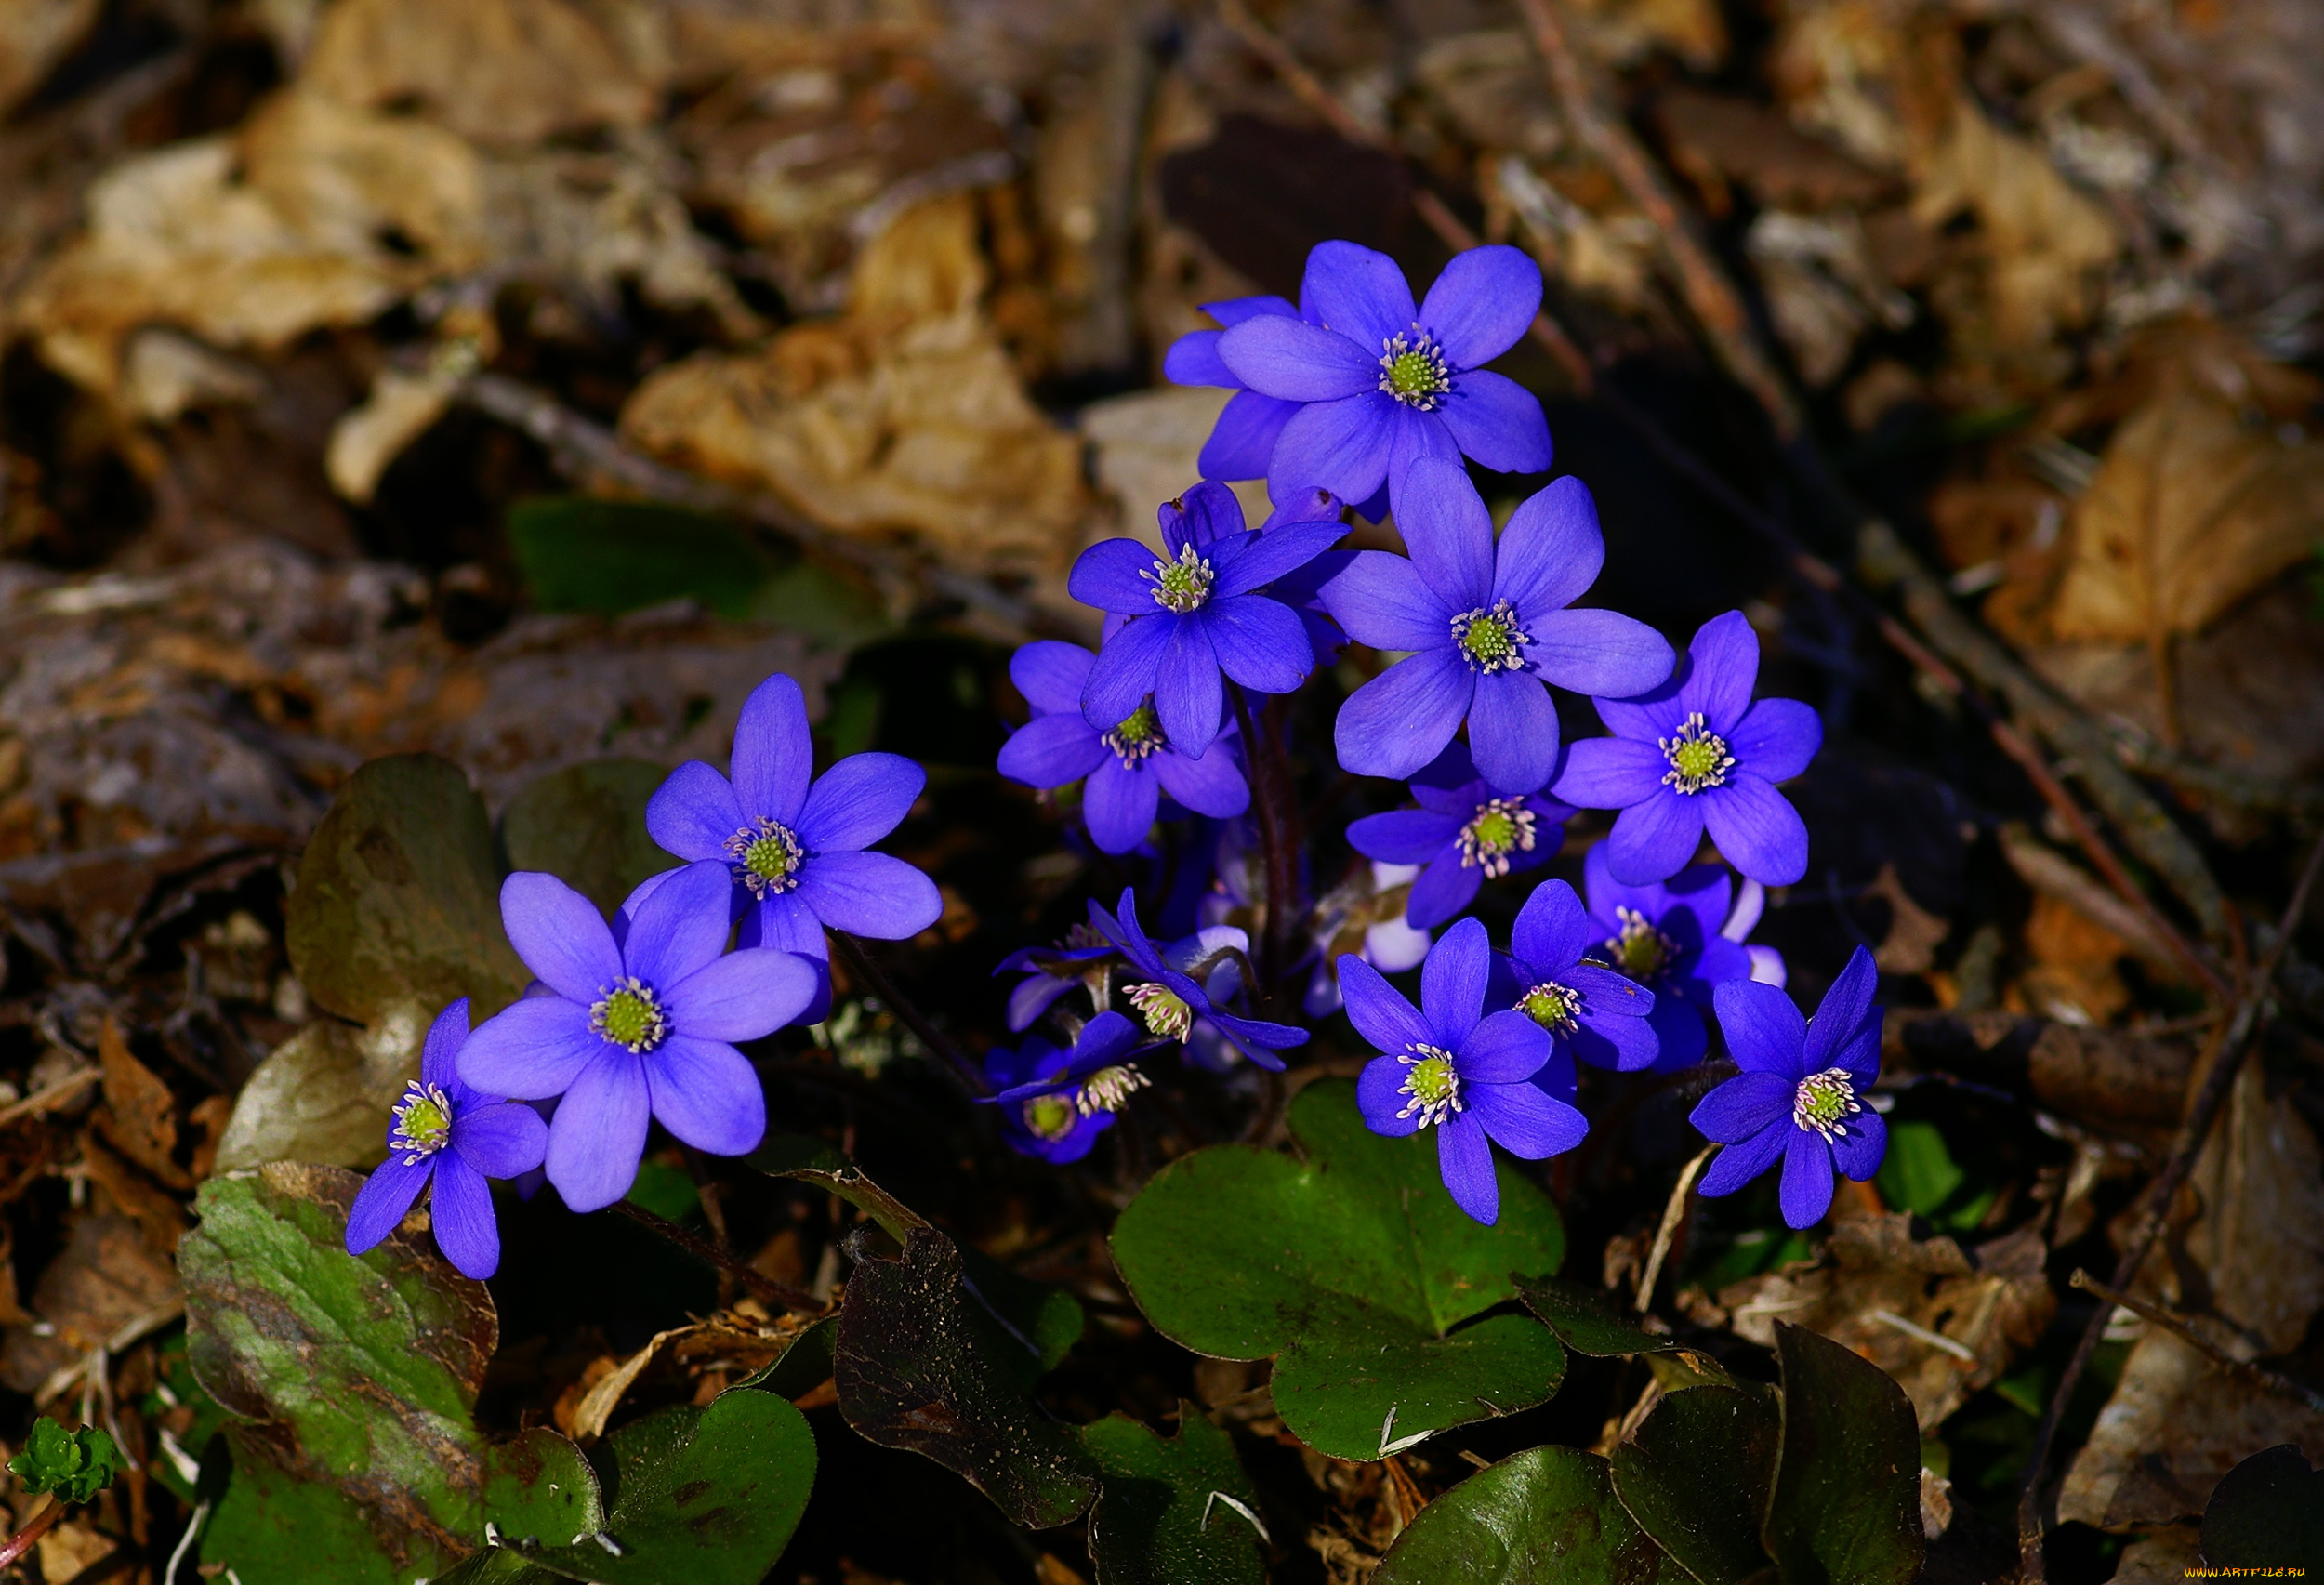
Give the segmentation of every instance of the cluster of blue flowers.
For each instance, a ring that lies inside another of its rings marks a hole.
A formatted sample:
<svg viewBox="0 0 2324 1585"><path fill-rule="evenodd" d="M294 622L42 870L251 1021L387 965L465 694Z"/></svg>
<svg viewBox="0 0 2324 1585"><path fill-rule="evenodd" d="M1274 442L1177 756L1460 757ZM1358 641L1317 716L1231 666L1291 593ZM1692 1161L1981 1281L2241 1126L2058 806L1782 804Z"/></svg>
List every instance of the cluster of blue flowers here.
<svg viewBox="0 0 2324 1585"><path fill-rule="evenodd" d="M1710 1092L1694 1116L1704 1134L1730 1146L1704 1181L1705 1194L1728 1193L1783 1159L1782 1207L1795 1227L1825 1214L1836 1169L1862 1180L1879 1167L1885 1135L1864 1093L1878 1071L1871 961L1859 953L1810 1024L1791 1007L1779 955L1748 943L1770 888L1805 876L1807 830L1776 785L1803 772L1822 743L1819 718L1799 701L1755 698L1759 640L1739 611L1706 623L1683 655L1639 621L1576 604L1602 571L1605 549L1590 491L1567 476L1517 504L1499 532L1465 465L1520 474L1547 471L1552 448L1539 403L1483 365L1513 346L1539 309L1541 276L1517 249L1482 246L1454 259L1418 306L1393 261L1353 244L1327 243L1311 255L1298 304L1265 297L1208 305L1222 328L1182 337L1164 364L1173 380L1233 390L1198 462L1205 480L1159 510L1161 553L1131 537L1092 546L1072 570L1071 592L1104 614L1099 652L1046 641L1019 651L1010 672L1034 714L1000 753L1001 773L1037 789L1078 788L1087 840L1105 854L1156 856L1155 819L1195 818L1196 837L1178 844L1179 897L1155 896L1161 914L1208 926L1158 948L1140 926L1134 889L1057 947L1012 954L1011 1030L1050 1020L1071 1047L1037 1037L987 1059L1012 1144L1055 1162L1084 1156L1168 1047L1213 1070L1245 1058L1272 1069L1304 1033L1237 1012L1263 998L1248 935L1226 920L1298 912L1311 1017L1340 1006L1376 1051L1357 1091L1368 1126L1390 1136L1434 1128L1447 1192L1481 1222L1498 1212L1490 1142L1529 1160L1569 1151L1585 1136L1576 1064L1669 1075L1703 1062L1714 1019L1743 1075ZM1404 900L1347 952L1345 910L1266 896L1253 772L1287 747L1248 697L1292 693L1353 641L1390 660L1343 702L1333 733L1340 770L1407 782L1413 805L1350 823L1346 846L1372 865L1371 892ZM1532 889L1503 952L1468 911L1486 883L1542 866L1579 810L1615 811L1610 835L1584 857L1584 896L1554 878ZM1340 549L1349 507L1368 520L1391 511L1407 553ZM1552 686L1590 697L1609 735L1563 744ZM1254 530L1228 483L1264 478L1274 511ZM1420 966L1418 1010L1382 976ZM1182 898L1190 865L1209 891L1189 910ZM1723 863L1695 864L1707 832Z"/></svg>
<svg viewBox="0 0 2324 1585"><path fill-rule="evenodd" d="M1574 604L1597 579L1605 552L1591 493L1568 476L1518 504L1499 533L1465 467L1545 472L1552 444L1538 401L1482 366L1515 343L1539 307L1539 271L1516 249L1483 246L1455 259L1418 306L1385 256L1337 242L1314 251L1298 306L1272 297L1211 305L1224 329L1185 337L1167 359L1172 378L1233 388L1192 489L1159 509L1161 551L1125 536L1089 548L1071 572L1071 593L1103 614L1099 650L1044 640L1016 654L1010 673L1034 714L1000 752L999 772L1037 789L1076 788L1087 840L1109 855L1153 853L1157 819L1196 822L1148 916L1194 927L1164 944L1148 935L1134 886L1059 944L1010 956L1009 1028L1028 1037L984 1059L1004 1134L1017 1150L1061 1164L1085 1156L1169 1053L1214 1073L1246 1063L1279 1072L1307 1030L1252 1016L1274 983L1303 973L1309 1018L1340 1008L1375 1051L1357 1087L1367 1125L1386 1136L1433 1129L1447 1192L1483 1222L1499 1210L1492 1143L1528 1160L1569 1151L1585 1137L1577 1066L1670 1074L1703 1062L1714 1017L1742 1074L1705 1096L1693 1120L1725 1149L1702 1192L1727 1193L1780 1162L1786 1219L1804 1227L1828 1209L1835 1169L1861 1181L1879 1167L1885 1134L1867 1098L1880 1055L1872 963L1859 951L1810 1023L1785 996L1782 958L1748 942L1765 892L1805 875L1807 832L1775 784L1802 773L1821 745L1817 716L1798 701L1754 698L1759 641L1739 612L1706 623L1683 656L1635 619ZM729 775L696 761L673 772L646 812L654 839L687 863L643 882L611 919L554 876L513 874L501 893L508 939L537 979L519 1000L471 1029L465 999L443 1010L347 1232L357 1253L388 1235L431 1181L435 1235L459 1270L487 1276L499 1257L488 1179L550 1183L576 1211L609 1206L632 1185L653 1120L698 1151L746 1154L767 1126L759 1078L735 1045L828 1013L828 930L901 940L935 923L943 905L926 875L871 846L897 826L925 786L920 767L891 754L856 754L817 778L800 690L780 675L755 690L738 722ZM1311 854L1280 851L1298 826L1287 801L1287 717L1249 699L1292 693L1354 641L1391 659L1340 707L1334 744L1344 773L1408 782L1413 805L1349 824L1355 878L1306 907L1269 887L1304 885ZM1558 878L1533 887L1504 951L1467 911L1487 881L1527 873L1555 857L1578 810L1619 812L1584 863L1584 896ZM1407 553L1340 549L1349 508L1371 520L1391 509ZM1610 735L1563 744L1552 686L1589 696ZM1274 510L1252 529L1229 482L1264 477ZM1383 975L1420 967L1418 1010ZM1259 953L1236 918L1274 924ZM1707 831L1724 863L1694 863Z"/></svg>

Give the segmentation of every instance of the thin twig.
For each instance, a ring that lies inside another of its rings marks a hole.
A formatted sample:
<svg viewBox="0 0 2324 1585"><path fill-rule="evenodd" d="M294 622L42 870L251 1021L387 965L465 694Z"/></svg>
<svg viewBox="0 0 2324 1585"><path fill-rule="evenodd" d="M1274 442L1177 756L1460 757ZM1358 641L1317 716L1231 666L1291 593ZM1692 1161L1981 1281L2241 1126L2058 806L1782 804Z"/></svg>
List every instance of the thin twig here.
<svg viewBox="0 0 2324 1585"><path fill-rule="evenodd" d="M608 1209L643 1226L687 1253L732 1277L757 1297L786 1311L817 1315L828 1308L812 1294L772 1278L685 1229L627 1199L614 1201Z"/></svg>
<svg viewBox="0 0 2324 1585"><path fill-rule="evenodd" d="M2180 1129L2164 1169L2146 1191L2136 1235L2128 1242L2109 1286L2127 1289L2153 1248L2166 1218L2239 1073L2285 954L2303 918L2324 860L2324 839L2319 839L2308 855L2270 948L2251 974L2232 1019L2220 1026L2205 1057L2211 1064L2203 1084ZM2046 1528L2040 1499L2044 1472L2065 1410L2103 1335L2109 1313L2102 1307L2087 1325L2052 1397L2027 1460L2018 1510L2021 1571L2027 1585L2041 1585L2044 1578L2043 1536Z"/></svg>
<svg viewBox="0 0 2324 1585"><path fill-rule="evenodd" d="M2324 1414L2324 1394L2304 1383L2251 1361L2237 1358L2191 1327L2189 1318L2098 1282L2085 1270L2078 1267L2069 1279L2072 1286L2092 1293L2109 1306L2119 1306L2165 1329L2230 1370L2265 1388L2301 1399L2312 1412Z"/></svg>
<svg viewBox="0 0 2324 1585"><path fill-rule="evenodd" d="M982 1096L991 1093L983 1073L898 989L852 936L834 930L829 935L851 973L861 979L873 994L921 1043L945 1062L971 1095Z"/></svg>
<svg viewBox="0 0 2324 1585"><path fill-rule="evenodd" d="M1638 1286L1634 1308L1639 1314L1648 1313L1662 1265L1671 1247L1693 1187L1719 1146L1714 1143L1698 1152L1684 1168L1666 1204L1654 1244Z"/></svg>
<svg viewBox="0 0 2324 1585"><path fill-rule="evenodd" d="M75 1071L68 1076L5 1107L0 1109L0 1128L4 1128L24 1116L44 1112L59 1104L100 1077L102 1070L94 1065Z"/></svg>

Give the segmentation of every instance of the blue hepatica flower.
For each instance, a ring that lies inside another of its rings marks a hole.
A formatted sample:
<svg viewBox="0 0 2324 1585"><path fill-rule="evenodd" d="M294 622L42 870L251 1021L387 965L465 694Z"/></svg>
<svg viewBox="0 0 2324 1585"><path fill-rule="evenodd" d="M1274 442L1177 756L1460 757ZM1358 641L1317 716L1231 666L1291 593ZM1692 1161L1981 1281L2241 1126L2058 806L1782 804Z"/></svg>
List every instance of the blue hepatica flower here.
<svg viewBox="0 0 2324 1585"><path fill-rule="evenodd" d="M622 1196L634 1180L652 1116L683 1143L714 1155L742 1155L756 1147L765 1129L765 1103L756 1072L731 1042L759 1038L796 1019L818 994L816 965L793 953L762 947L724 953L731 922L729 866L708 860L658 877L631 898L620 939L587 898L552 876L519 871L502 885L502 918L510 944L550 994L527 996L475 1029L458 1055L460 1076L479 1090L530 1100L562 1097L548 1129L547 1175L572 1209L595 1210Z"/></svg>
<svg viewBox="0 0 2324 1585"><path fill-rule="evenodd" d="M1578 479L1561 478L1517 507L1497 546L1486 505L1463 470L1451 463L1426 457L1412 463L1399 488L1397 522L1411 556L1363 550L1322 591L1327 609L1353 639L1382 650L1413 652L1357 690L1341 707L1335 731L1339 761L1352 773L1406 779L1436 759L1466 720L1477 773L1499 789L1528 793L1540 789L1557 768L1559 724L1545 681L1587 693L1642 693L1668 678L1674 657L1668 642L1642 623L1608 611L1566 609L1595 580L1604 561L1604 543L1591 495Z"/></svg>
<svg viewBox="0 0 2324 1585"><path fill-rule="evenodd" d="M1131 537L1108 539L1081 553L1068 579L1074 599L1128 619L1105 641L1087 680L1081 705L1086 720L1103 733L1115 730L1151 699L1161 732L1181 754L1201 758L1219 732L1224 706L1221 673L1253 693L1280 693L1295 690L1313 668L1313 649L1299 617L1287 605L1257 591L1305 565L1346 533L1337 519L1286 523L1265 533L1244 528L1241 505L1224 484L1206 482L1159 510L1165 556Z"/></svg>
<svg viewBox="0 0 2324 1585"><path fill-rule="evenodd" d="M1832 1199L1835 1169L1860 1182L1875 1175L1886 1152L1885 1122L1863 1099L1879 1074L1882 1010L1874 1001L1878 975L1870 954L1859 945L1810 1021L1804 1019L1784 991L1748 980L1728 981L1714 989L1716 1012L1729 1050L1743 1072L1706 1094L1689 1119L1706 1137L1725 1146L1702 1179L1699 1192L1710 1197L1731 1193L1782 1160L1780 1200L1787 1225L1802 1230L1823 1219Z"/></svg>
<svg viewBox="0 0 2324 1585"><path fill-rule="evenodd" d="M1007 1025L1013 1034L1028 1029L1053 1003L1078 986L1089 989L1093 1002L1102 1006L1108 962L1119 954L1093 925L1077 923L1070 927L1065 939L1053 948L1027 947L1010 954L993 971L995 975L1015 972L1023 976L1009 994Z"/></svg>
<svg viewBox="0 0 2324 1585"><path fill-rule="evenodd" d="M1373 1132L1398 1138L1433 1126L1438 1130L1440 1174L1452 1199L1475 1221L1490 1225L1498 1218L1499 1190L1489 1141L1526 1159L1539 1159L1574 1147L1588 1130L1580 1113L1531 1082L1552 1057L1551 1039L1538 1024L1518 1011L1484 1012L1492 957L1482 922L1468 918L1449 930L1421 966L1423 1011L1417 1010L1375 971L1351 956L1340 959L1340 980L1349 1017L1359 1034L1382 1054L1366 1065L1358 1079L1358 1107Z"/></svg>
<svg viewBox="0 0 2324 1585"><path fill-rule="evenodd" d="M1508 793L1476 774L1467 747L1456 742L1413 779L1409 789L1419 807L1364 817L1348 826L1347 839L1359 853L1384 863L1426 866L1413 884L1405 917L1412 927L1428 931L1459 915L1470 905L1485 878L1522 873L1547 862L1560 850L1564 822L1576 812L1537 793Z"/></svg>
<svg viewBox="0 0 2324 1585"><path fill-rule="evenodd" d="M1008 1142L1021 1153L1060 1165L1085 1157L1129 1095L1151 1082L1132 1065L1142 1033L1119 1012L1104 1011L1084 1026L1069 1052L1035 1035L1017 1051L997 1049L986 1055L986 1077L994 1084Z"/></svg>
<svg viewBox="0 0 2324 1585"><path fill-rule="evenodd" d="M350 1254L362 1254L388 1237L423 1190L432 1180L431 1226L440 1248L459 1271L480 1281L495 1274L500 1243L487 1179L517 1179L540 1166L547 1144L548 1128L535 1110L472 1089L460 1078L456 1060L469 1034L469 1002L463 997L444 1008L432 1024L424 1041L420 1076L394 1106L388 1136L389 1158L371 1174L350 1209L344 1240Z"/></svg>
<svg viewBox="0 0 2324 1585"><path fill-rule="evenodd" d="M944 905L933 881L912 865L889 854L864 851L900 824L925 786L925 773L910 759L882 752L845 758L812 782L812 749L802 693L794 680L777 673L761 683L746 700L734 734L731 781L701 760L680 765L648 801L647 828L663 850L690 862L718 862L731 873L732 912L741 919L739 945L782 949L827 963L826 927L877 939L906 939L937 921ZM820 991L808 1021L818 1021L827 1007L827 987Z"/></svg>
<svg viewBox="0 0 2324 1585"><path fill-rule="evenodd" d="M1116 913L1110 914L1093 902L1089 909L1092 923L1128 958L1129 973L1136 978L1126 993L1150 1033L1158 1039L1192 1043L1197 1021L1208 1020L1226 1043L1261 1066L1280 1072L1286 1064L1274 1052L1305 1043L1308 1032L1292 1026L1246 1018L1227 1010L1219 1003L1241 986L1239 972L1213 997L1209 985L1167 959L1146 935L1137 918L1135 889L1124 889Z"/></svg>
<svg viewBox="0 0 2324 1585"><path fill-rule="evenodd" d="M1081 709L1084 691L1096 656L1081 646L1057 641L1037 641L1019 649L1010 661L1010 679L1035 710L1034 718L1003 746L997 764L1001 774L1030 786L1051 788L1086 781L1082 813L1096 846L1108 853L1128 853L1144 841L1157 813L1162 792L1196 812L1222 818L1242 813L1249 805L1249 790L1230 734L1222 733L1197 757L1181 754L1163 731L1151 699L1107 731L1089 723Z"/></svg>
<svg viewBox="0 0 2324 1585"><path fill-rule="evenodd" d="M1344 1004L1337 969L1342 957L1351 957L1389 975L1419 967L1433 947L1431 931L1413 925L1408 914L1410 889L1423 873L1419 865L1391 864L1374 860L1368 876L1358 874L1319 902L1310 918L1316 958L1303 995L1302 1009L1310 1018L1321 1019L1340 1010ZM1396 907L1393 894L1404 888L1405 904Z"/></svg>
<svg viewBox="0 0 2324 1585"><path fill-rule="evenodd" d="M1584 958L1596 944L1589 918L1569 884L1552 879L1536 887L1515 921L1502 989L1515 1008L1552 1036L1560 1049L1594 1066L1634 1072L1653 1066L1659 1047L1649 1018L1657 1003L1654 993L1628 978Z"/></svg>
<svg viewBox="0 0 2324 1585"><path fill-rule="evenodd" d="M1417 457L1472 458L1498 471L1545 472L1553 454L1539 400L1509 379L1480 367L1515 345L1538 312L1543 283L1538 265L1515 247L1487 245L1460 254L1446 266L1417 310L1403 273L1388 256L1345 242L1326 242L1312 251L1301 289L1307 318L1266 312L1248 316L1222 333L1214 350L1218 360L1251 392L1302 405L1281 428L1265 468L1272 496L1300 486L1322 486L1349 501L1365 502L1388 484L1403 517L1401 476Z"/></svg>
<svg viewBox="0 0 2324 1585"><path fill-rule="evenodd" d="M1592 847L1583 862L1590 929L1599 938L1592 954L1657 997L1649 1020L1661 1048L1652 1071L1669 1073L1690 1067L1703 1059L1709 1042L1705 1020L1711 1014L1713 988L1728 980L1753 979L1780 987L1784 981L1784 962L1775 948L1742 944L1763 908L1764 888L1747 878L1737 890L1723 865L1690 866L1667 881L1631 887L1612 878L1606 843Z"/></svg>
<svg viewBox="0 0 2324 1585"><path fill-rule="evenodd" d="M1301 404L1252 390L1219 356L1217 347L1224 330L1189 332L1174 341L1165 355L1163 372L1169 380L1181 385L1219 387L1234 390L1198 456L1197 469L1205 480L1231 481L1263 478L1278 435ZM1298 308L1282 297L1269 295L1222 300L1199 306L1223 327L1231 328L1257 316L1301 318Z"/></svg>
<svg viewBox="0 0 2324 1585"><path fill-rule="evenodd" d="M1632 697L1597 697L1595 707L1613 736L1574 743L1552 790L1577 807L1620 810L1608 840L1610 873L1627 884L1646 884L1670 877L1692 860L1706 827L1722 855L1741 874L1766 886L1796 884L1806 873L1808 844L1805 824L1773 785L1802 773L1821 745L1821 723L1813 707L1794 700L1751 698L1759 660L1759 641L1741 612L1726 613L1701 627L1686 656L1666 682Z"/></svg>

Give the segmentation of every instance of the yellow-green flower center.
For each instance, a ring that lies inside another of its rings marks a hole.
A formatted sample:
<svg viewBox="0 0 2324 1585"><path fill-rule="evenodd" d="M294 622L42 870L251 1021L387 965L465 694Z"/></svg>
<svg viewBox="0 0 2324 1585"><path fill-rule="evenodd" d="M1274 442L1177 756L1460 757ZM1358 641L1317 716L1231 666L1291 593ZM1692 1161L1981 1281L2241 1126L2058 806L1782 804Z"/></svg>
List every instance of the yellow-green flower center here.
<svg viewBox="0 0 2324 1585"><path fill-rule="evenodd" d="M1131 986L1127 993L1129 999L1141 1015L1151 1034L1160 1038L1184 1040L1191 1029L1193 1012L1187 1002L1164 984L1149 982Z"/></svg>
<svg viewBox="0 0 2324 1585"><path fill-rule="evenodd" d="M1451 634L1456 646L1473 669L1487 674L1502 670L1519 670L1525 665L1522 648L1532 640L1519 626L1515 611L1509 600L1497 601L1490 610L1477 608L1451 618Z"/></svg>
<svg viewBox="0 0 2324 1585"><path fill-rule="evenodd" d="M1817 1133L1829 1141L1846 1132L1845 1118L1862 1112L1855 1091L1853 1076L1845 1070L1835 1067L1802 1079L1795 1091L1793 1120L1798 1129Z"/></svg>
<svg viewBox="0 0 2324 1585"><path fill-rule="evenodd" d="M788 828L762 815L724 840L724 849L737 860L734 875L757 899L794 890L806 855L800 843Z"/></svg>
<svg viewBox="0 0 2324 1585"><path fill-rule="evenodd" d="M1556 1036L1570 1036L1576 1028L1577 1016L1582 1006L1582 997L1578 991L1557 983L1545 981L1531 987L1519 999L1517 1007L1544 1029Z"/></svg>
<svg viewBox="0 0 2324 1585"><path fill-rule="evenodd" d="M441 1088L413 1080L393 1110L394 1125L390 1148L405 1152L404 1166L415 1165L416 1161L443 1148L448 1143L453 1113L452 1103Z"/></svg>
<svg viewBox="0 0 2324 1585"><path fill-rule="evenodd" d="M1167 745L1153 704L1148 700L1101 738L1104 745L1115 753L1125 766L1134 765Z"/></svg>
<svg viewBox="0 0 2324 1585"><path fill-rule="evenodd" d="M1616 910L1621 931L1604 943L1616 969L1637 983L1645 984L1654 980L1677 955L1677 944L1633 908L1620 907Z"/></svg>
<svg viewBox="0 0 2324 1585"><path fill-rule="evenodd" d="M1061 1094L1037 1097L1023 1103L1022 1116L1026 1129L1037 1138L1053 1143L1062 1139L1072 1130L1078 1115L1074 1102Z"/></svg>
<svg viewBox="0 0 2324 1585"><path fill-rule="evenodd" d="M1215 575L1208 561L1193 544L1183 546L1175 561L1156 559L1151 570L1141 575L1155 584L1153 595L1157 606L1182 615L1200 608L1208 600Z"/></svg>
<svg viewBox="0 0 2324 1585"><path fill-rule="evenodd" d="M1419 1128L1427 1128L1465 1108L1459 1097L1460 1082L1451 1053L1433 1045L1415 1044L1397 1059L1406 1069L1399 1089L1408 1102L1396 1115L1399 1118L1418 1116Z"/></svg>
<svg viewBox="0 0 2324 1585"><path fill-rule="evenodd" d="M1512 852L1531 852L1536 844L1536 815L1525 807L1525 798L1494 799L1480 806L1475 815L1461 828L1459 839L1463 866L1479 866L1488 878L1508 874Z"/></svg>
<svg viewBox="0 0 2324 1585"><path fill-rule="evenodd" d="M1410 332L1383 339L1377 389L1403 403L1425 412L1433 409L1451 385L1450 371L1442 351L1429 333L1416 324Z"/></svg>
<svg viewBox="0 0 2324 1585"><path fill-rule="evenodd" d="M667 1022L654 991L635 976L626 978L606 991L590 1010L590 1028L607 1041L640 1054L659 1045L667 1033Z"/></svg>
<svg viewBox="0 0 2324 1585"><path fill-rule="evenodd" d="M1673 737L1657 740L1670 768L1661 780L1682 794L1692 795L1706 787L1723 786L1726 772L1736 764L1724 738L1710 732L1701 711L1690 714Z"/></svg>

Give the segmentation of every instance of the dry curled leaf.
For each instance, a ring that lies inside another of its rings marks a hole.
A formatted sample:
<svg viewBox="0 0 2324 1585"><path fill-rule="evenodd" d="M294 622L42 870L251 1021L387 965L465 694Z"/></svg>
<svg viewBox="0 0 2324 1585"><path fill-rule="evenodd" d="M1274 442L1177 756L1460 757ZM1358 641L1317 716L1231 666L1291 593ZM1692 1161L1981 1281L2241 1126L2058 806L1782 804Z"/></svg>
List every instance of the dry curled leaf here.
<svg viewBox="0 0 2324 1585"><path fill-rule="evenodd" d="M109 1016L100 1026L99 1045L106 1105L98 1129L119 1152L165 1187L191 1189L192 1179L174 1158L178 1138L175 1099L167 1085L133 1056L115 1022Z"/></svg>

